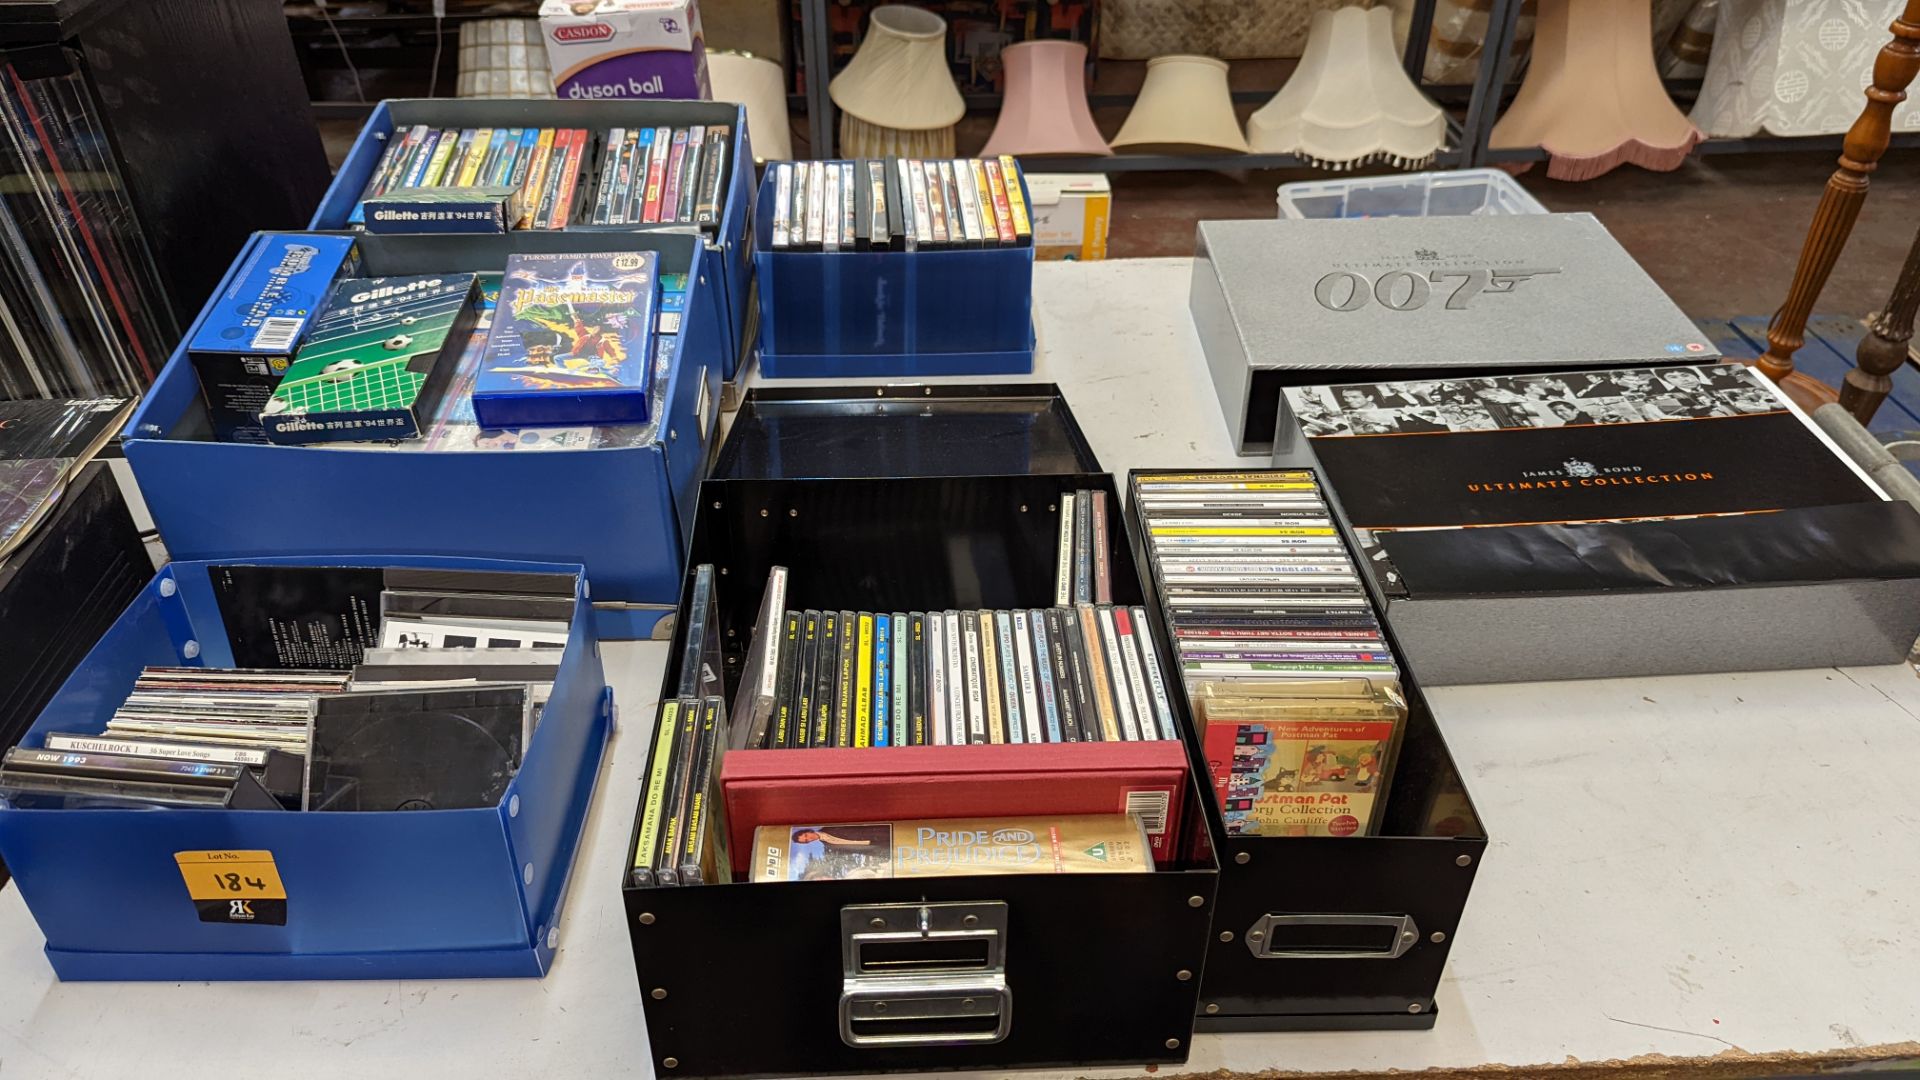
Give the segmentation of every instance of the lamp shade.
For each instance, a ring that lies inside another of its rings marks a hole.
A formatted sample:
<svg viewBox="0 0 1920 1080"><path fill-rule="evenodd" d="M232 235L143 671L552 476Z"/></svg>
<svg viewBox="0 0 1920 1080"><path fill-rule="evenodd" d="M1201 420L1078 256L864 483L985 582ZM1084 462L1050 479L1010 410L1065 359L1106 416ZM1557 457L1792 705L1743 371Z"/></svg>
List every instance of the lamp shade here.
<svg viewBox="0 0 1920 1080"><path fill-rule="evenodd" d="M830 97L839 109L867 124L908 131L922 131L953 127L965 113L965 105L948 68L945 53L946 22L940 16L920 8L903 5L883 5L870 12L868 33L854 56L829 85Z"/></svg>
<svg viewBox="0 0 1920 1080"><path fill-rule="evenodd" d="M1847 4L1791 2L1783 4L1776 0L1720 0L1707 72L1690 118L1700 129L1715 137L1748 137L1764 132L1781 136L1845 133L1860 113L1863 91L1889 26L1902 10L1901 0L1865 0ZM1896 107L1892 117L1894 131L1920 130L1920 109L1910 100Z"/></svg>
<svg viewBox="0 0 1920 1080"><path fill-rule="evenodd" d="M1001 52L1005 75L1003 103L996 125L983 151L983 156L1016 155L1109 155L1112 150L1100 134L1091 115L1085 85L1086 45L1067 41L1045 40L1011 45Z"/></svg>
<svg viewBox="0 0 1920 1080"><path fill-rule="evenodd" d="M1227 78L1229 67L1225 61L1205 56L1175 55L1154 58L1148 62L1146 76L1132 111L1111 144L1115 149L1162 147L1174 150L1192 150L1246 153L1249 147L1235 115Z"/></svg>
<svg viewBox="0 0 1920 1080"><path fill-rule="evenodd" d="M1656 37L1656 61L1663 78L1670 79L1703 78L1713 47L1714 34L1718 16L1719 0L1697 0L1665 38ZM1656 34L1660 30L1656 20Z"/></svg>
<svg viewBox="0 0 1920 1080"><path fill-rule="evenodd" d="M1549 154L1548 176L1564 180L1588 180L1629 162L1657 172L1677 169L1703 136L1673 103L1661 81L1654 61L1650 0L1541 0L1532 63L1514 102L1494 128L1489 145L1495 148L1543 147Z"/></svg>
<svg viewBox="0 0 1920 1080"><path fill-rule="evenodd" d="M1380 161L1413 168L1428 163L1445 142L1446 115L1409 80L1395 48L1389 9L1348 7L1314 14L1305 50L1297 70L1280 91L1248 120L1247 139L1255 153L1295 153L1319 166L1337 170Z"/></svg>
<svg viewBox="0 0 1920 1080"><path fill-rule="evenodd" d="M739 52L719 51L706 54L713 100L738 103L746 108L750 137L756 161L792 159L792 148L783 70L778 63Z"/></svg>

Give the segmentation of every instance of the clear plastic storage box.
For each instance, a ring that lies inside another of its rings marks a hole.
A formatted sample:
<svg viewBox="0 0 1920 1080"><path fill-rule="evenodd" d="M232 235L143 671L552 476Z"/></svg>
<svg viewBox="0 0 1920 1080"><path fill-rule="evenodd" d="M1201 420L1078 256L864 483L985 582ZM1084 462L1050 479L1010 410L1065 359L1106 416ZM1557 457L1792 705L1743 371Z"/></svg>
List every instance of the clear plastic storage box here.
<svg viewBox="0 0 1920 1080"><path fill-rule="evenodd" d="M1544 214L1548 210L1502 169L1474 169L1372 177L1308 181L1280 185L1277 197L1280 218L1303 219Z"/></svg>

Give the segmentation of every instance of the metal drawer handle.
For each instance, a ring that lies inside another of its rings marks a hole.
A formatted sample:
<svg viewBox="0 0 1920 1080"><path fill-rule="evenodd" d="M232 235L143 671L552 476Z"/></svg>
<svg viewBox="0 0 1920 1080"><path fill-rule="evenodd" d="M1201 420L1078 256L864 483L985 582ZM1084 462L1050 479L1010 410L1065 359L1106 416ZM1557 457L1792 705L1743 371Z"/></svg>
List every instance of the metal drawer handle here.
<svg viewBox="0 0 1920 1080"><path fill-rule="evenodd" d="M1321 914L1269 914L1262 916L1249 929L1244 938L1251 953L1258 959L1312 959L1316 960L1393 959L1400 957L1419 940L1419 929L1411 915ZM1368 943L1356 946L1352 943L1363 938ZM1309 943L1316 935L1323 944Z"/></svg>
<svg viewBox="0 0 1920 1080"><path fill-rule="evenodd" d="M853 905L842 909L843 990L838 1011L841 1038L848 1046L933 1046L993 1043L1005 1039L1011 1026L1011 995L1005 976L1007 906L1001 902Z"/></svg>

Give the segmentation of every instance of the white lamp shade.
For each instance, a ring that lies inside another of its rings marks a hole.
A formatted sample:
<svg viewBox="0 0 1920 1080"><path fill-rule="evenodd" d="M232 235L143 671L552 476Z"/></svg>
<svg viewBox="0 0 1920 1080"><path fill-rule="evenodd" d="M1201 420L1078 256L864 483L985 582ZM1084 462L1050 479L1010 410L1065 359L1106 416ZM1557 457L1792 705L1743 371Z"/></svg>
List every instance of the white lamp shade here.
<svg viewBox="0 0 1920 1080"><path fill-rule="evenodd" d="M868 34L846 68L828 84L831 100L844 112L871 125L908 131L920 131L952 127L965 113L965 103L952 78L945 54L946 20L921 8L903 5L883 5L870 12Z"/></svg>
<svg viewBox="0 0 1920 1080"><path fill-rule="evenodd" d="M1011 45L1001 52L1006 79L1002 106L996 125L982 153L987 158L1002 155L1109 155L1112 151L1094 123L1085 88L1086 46L1075 42L1048 40Z"/></svg>
<svg viewBox="0 0 1920 1080"><path fill-rule="evenodd" d="M1764 0L1720 0L1708 68L1690 119L1710 136L1744 138L1764 132L1784 136L1844 133L1861 113L1877 52L1888 41L1888 28L1902 10L1901 0L1857 0L1847 3ZM1911 98L1893 111L1894 131L1920 130L1920 111Z"/></svg>
<svg viewBox="0 0 1920 1080"><path fill-rule="evenodd" d="M1654 61L1650 0L1541 0L1532 63L1514 102L1492 131L1490 145L1496 148L1541 147L1549 153L1548 177L1565 180L1592 179L1628 162L1658 172L1678 168L1703 136L1673 103L1661 81Z"/></svg>
<svg viewBox="0 0 1920 1080"><path fill-rule="evenodd" d="M909 130L886 127L866 122L850 113L843 113L840 118L839 143L841 156L856 158L952 158L956 156L955 128L951 126L926 130Z"/></svg>
<svg viewBox="0 0 1920 1080"><path fill-rule="evenodd" d="M789 160L793 156L783 70L778 63L736 52L720 51L706 54L713 100L738 103L746 107L750 138L756 161Z"/></svg>
<svg viewBox="0 0 1920 1080"><path fill-rule="evenodd" d="M1301 63L1284 87L1248 120L1247 139L1255 153L1294 153L1324 167L1339 169L1385 160L1402 168L1425 165L1443 145L1446 134L1445 114L1409 80L1394 45L1390 10L1349 7L1314 15Z"/></svg>
<svg viewBox="0 0 1920 1080"><path fill-rule="evenodd" d="M1145 79L1134 106L1117 136L1110 142L1114 149L1156 147L1239 153L1248 153L1248 145L1235 115L1227 77L1229 68L1227 62L1206 56L1172 55L1149 60Z"/></svg>

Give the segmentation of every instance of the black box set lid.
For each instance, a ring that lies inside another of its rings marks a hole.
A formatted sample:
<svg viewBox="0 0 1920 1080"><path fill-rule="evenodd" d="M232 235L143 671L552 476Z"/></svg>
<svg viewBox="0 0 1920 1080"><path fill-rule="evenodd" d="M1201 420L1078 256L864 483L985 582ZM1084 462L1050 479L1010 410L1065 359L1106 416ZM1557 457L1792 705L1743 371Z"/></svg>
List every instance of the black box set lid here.
<svg viewBox="0 0 1920 1080"><path fill-rule="evenodd" d="M714 479L1006 475L1069 475L1101 472L1098 460L1056 384L1013 383L989 385L860 385L749 390L711 473Z"/></svg>

